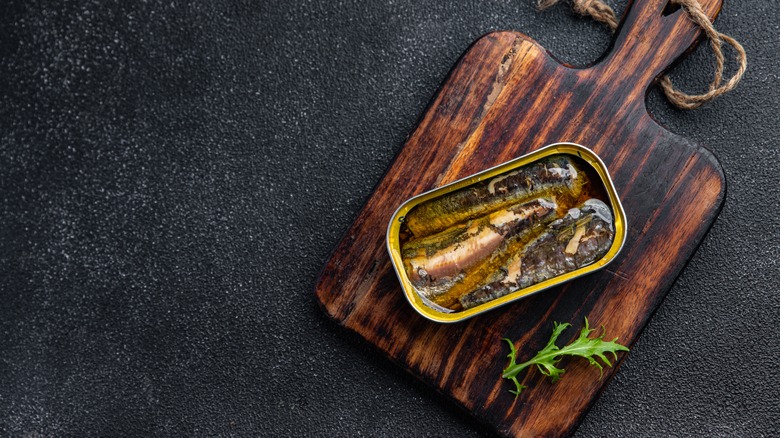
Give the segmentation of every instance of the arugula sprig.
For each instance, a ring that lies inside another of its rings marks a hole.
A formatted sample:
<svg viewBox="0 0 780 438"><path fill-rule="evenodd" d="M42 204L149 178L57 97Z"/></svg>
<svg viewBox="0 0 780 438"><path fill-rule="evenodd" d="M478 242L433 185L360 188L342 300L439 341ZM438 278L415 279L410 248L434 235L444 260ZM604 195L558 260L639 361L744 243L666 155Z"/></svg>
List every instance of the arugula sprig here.
<svg viewBox="0 0 780 438"><path fill-rule="evenodd" d="M551 378L553 382L558 381L565 370L555 366L565 355L582 357L588 359L589 363L597 367L603 376L603 366L596 358L600 359L611 368L612 364L605 354L609 353L613 354L613 360L617 360L617 351L629 351L628 348L616 342L617 338L611 341L604 341L605 330L602 325L602 334L596 338L587 337L596 329L590 329L587 318L585 318L585 325L582 329L578 339L560 349L555 343L562 332L569 328L572 324L554 322L554 329L548 344L531 359L523 363L517 364L517 351L512 341L507 338L501 339L509 343L510 351L508 356L510 360L509 364L501 376L514 382L517 390L509 390L517 397L526 387L520 383L517 377L519 373L535 364L541 373Z"/></svg>

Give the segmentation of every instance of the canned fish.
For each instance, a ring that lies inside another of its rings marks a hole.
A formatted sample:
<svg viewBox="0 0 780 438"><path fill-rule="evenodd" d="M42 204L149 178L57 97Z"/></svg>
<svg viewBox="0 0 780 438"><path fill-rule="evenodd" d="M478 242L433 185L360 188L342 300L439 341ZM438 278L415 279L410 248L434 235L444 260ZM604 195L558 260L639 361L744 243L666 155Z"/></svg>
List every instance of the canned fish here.
<svg viewBox="0 0 780 438"><path fill-rule="evenodd" d="M417 312L429 319L440 322L457 322L602 268L614 259L622 247L626 236L626 220L624 211L607 170L600 158L588 148L572 143L556 143L511 161L412 198L399 207L391 219L387 234L387 247L405 296Z"/></svg>

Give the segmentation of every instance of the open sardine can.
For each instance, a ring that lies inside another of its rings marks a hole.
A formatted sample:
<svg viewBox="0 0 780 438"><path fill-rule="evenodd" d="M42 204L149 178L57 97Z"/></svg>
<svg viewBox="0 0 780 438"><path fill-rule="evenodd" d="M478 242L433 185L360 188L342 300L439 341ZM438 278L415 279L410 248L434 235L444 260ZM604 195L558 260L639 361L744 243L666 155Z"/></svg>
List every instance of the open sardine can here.
<svg viewBox="0 0 780 438"><path fill-rule="evenodd" d="M603 268L617 256L625 241L627 228L625 213L610 176L602 160L591 149L572 143L556 143L500 165L411 198L399 207L390 221L387 233L387 247L405 296L414 309L423 316L436 322L458 322Z"/></svg>

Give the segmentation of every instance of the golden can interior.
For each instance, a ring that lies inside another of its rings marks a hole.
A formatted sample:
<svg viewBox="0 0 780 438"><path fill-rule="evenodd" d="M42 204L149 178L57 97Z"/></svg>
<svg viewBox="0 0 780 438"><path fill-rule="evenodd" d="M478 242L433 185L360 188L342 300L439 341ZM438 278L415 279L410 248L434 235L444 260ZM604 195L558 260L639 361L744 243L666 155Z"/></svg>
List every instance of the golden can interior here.
<svg viewBox="0 0 780 438"><path fill-rule="evenodd" d="M610 189L614 190L597 168L580 153L549 153L536 159L483 177L476 176L471 183L440 191L411 206L388 233L388 243L392 238L391 255L395 252L394 263L404 286L410 288L428 310L444 314L462 313L489 306L492 302L583 269L603 259L614 247L616 232L616 216ZM623 217L622 208L617 218L619 223Z"/></svg>

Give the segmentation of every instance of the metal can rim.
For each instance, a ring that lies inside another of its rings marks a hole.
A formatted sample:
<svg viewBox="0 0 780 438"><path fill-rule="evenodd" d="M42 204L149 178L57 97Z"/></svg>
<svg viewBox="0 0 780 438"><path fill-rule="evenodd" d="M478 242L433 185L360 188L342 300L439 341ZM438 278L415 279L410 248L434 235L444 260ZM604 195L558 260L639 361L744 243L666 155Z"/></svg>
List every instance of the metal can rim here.
<svg viewBox="0 0 780 438"><path fill-rule="evenodd" d="M388 225L386 236L386 245L393 267L398 278L405 297L409 303L420 315L434 322L447 323L460 322L548 289L602 269L614 260L623 248L627 233L627 221L623 207L606 166L598 155L587 147L572 142L560 142L551 144L514 159L425 192L406 200L393 214ZM612 245L604 256L594 263L525 288L470 309L451 313L441 312L425 304L422 298L413 287L404 270L400 252L400 242L398 236L403 216L415 206L428 200L526 165L544 157L557 154L566 154L575 155L589 163L600 177L609 198L614 217L615 235Z"/></svg>

